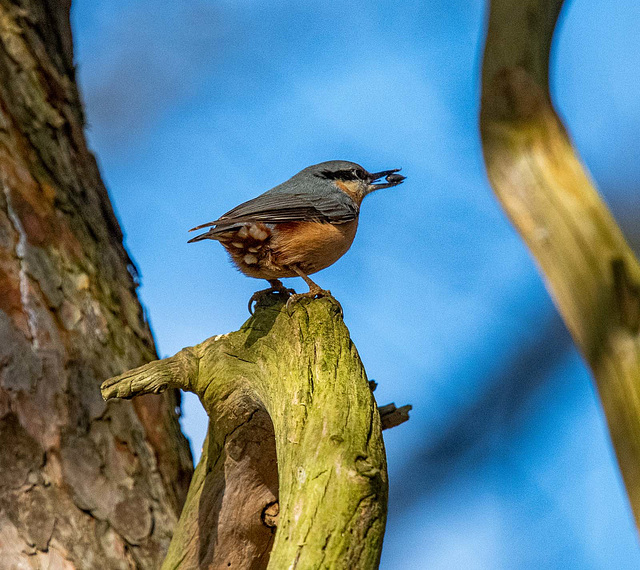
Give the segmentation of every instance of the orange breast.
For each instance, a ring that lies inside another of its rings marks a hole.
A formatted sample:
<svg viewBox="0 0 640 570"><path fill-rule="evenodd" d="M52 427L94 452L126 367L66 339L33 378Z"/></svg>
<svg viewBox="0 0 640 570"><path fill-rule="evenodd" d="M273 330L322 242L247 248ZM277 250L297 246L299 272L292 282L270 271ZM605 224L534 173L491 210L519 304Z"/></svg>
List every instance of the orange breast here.
<svg viewBox="0 0 640 570"><path fill-rule="evenodd" d="M297 265L307 274L311 274L321 270L331 265L347 252L351 245L355 236L357 228L357 220L342 224L335 224L312 222L294 222L278 225L271 238L270 248L277 264L282 266Z"/></svg>

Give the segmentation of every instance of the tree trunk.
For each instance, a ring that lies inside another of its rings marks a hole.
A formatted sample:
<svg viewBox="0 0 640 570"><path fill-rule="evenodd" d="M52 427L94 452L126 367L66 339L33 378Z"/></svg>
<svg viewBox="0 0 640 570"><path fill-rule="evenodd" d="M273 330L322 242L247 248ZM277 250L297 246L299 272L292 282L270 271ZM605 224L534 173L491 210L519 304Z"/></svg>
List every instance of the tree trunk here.
<svg viewBox="0 0 640 570"><path fill-rule="evenodd" d="M165 554L185 496L192 468L188 447L177 422L178 392L138 399L134 404L123 402L103 403L98 388L102 380L156 357L153 341L135 292L135 269L122 246L122 236L94 159L85 145L81 104L75 82L68 0L0 0L0 568L157 568Z"/></svg>
<svg viewBox="0 0 640 570"><path fill-rule="evenodd" d="M381 430L407 420L410 406L397 409L392 404L378 411L367 376L335 303L328 299L300 301L291 314L275 296L257 306L255 314L239 331L213 337L172 357L146 365L105 382L102 389L106 398L123 398L178 387L198 394L211 420L202 458L198 464L184 509L163 568L167 570L205 568L263 569L325 568L366 570L378 568L386 519L387 495L386 462Z"/></svg>
<svg viewBox="0 0 640 570"><path fill-rule="evenodd" d="M488 175L496 194L538 263L550 292L574 339L594 375L616 453L636 521L640 526L640 265L572 147L569 137L552 106L548 83L550 50L556 22L563 0L492 0L482 76L481 130Z"/></svg>

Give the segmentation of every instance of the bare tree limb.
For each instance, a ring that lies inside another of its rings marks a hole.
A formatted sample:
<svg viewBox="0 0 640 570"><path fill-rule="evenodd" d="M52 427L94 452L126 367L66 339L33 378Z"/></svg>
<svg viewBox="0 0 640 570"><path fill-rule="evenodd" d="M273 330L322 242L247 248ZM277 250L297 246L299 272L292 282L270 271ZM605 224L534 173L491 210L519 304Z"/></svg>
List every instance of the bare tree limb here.
<svg viewBox="0 0 640 570"><path fill-rule="evenodd" d="M618 460L636 520L640 525L640 347L638 333L640 318L640 266L572 146L568 135L551 104L548 81L549 55L557 18L563 4L562 0L492 0L482 76L481 132L488 175L497 196L537 261L548 288L576 343L594 374Z"/></svg>

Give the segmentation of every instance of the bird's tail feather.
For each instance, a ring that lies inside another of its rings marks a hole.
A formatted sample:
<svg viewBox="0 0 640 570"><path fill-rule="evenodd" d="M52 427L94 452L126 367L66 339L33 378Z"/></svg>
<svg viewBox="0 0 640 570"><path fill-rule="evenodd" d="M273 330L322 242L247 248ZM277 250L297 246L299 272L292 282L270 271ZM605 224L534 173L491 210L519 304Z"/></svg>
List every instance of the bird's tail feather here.
<svg viewBox="0 0 640 570"><path fill-rule="evenodd" d="M217 220L203 224L197 226L188 230L190 232L191 232L207 227L209 227L217 225L220 222Z"/></svg>
<svg viewBox="0 0 640 570"><path fill-rule="evenodd" d="M229 233L232 233L236 230L240 228L243 224L236 224L232 225L213 227L206 232L195 237L187 241L191 243L207 239L218 240L225 237L228 237ZM207 223L203 226L198 227L206 227Z"/></svg>
<svg viewBox="0 0 640 570"><path fill-rule="evenodd" d="M189 239L187 243L191 243L201 241L207 239L215 239L220 236L218 236L212 235L211 229L210 231L204 233L194 237L195 238Z"/></svg>

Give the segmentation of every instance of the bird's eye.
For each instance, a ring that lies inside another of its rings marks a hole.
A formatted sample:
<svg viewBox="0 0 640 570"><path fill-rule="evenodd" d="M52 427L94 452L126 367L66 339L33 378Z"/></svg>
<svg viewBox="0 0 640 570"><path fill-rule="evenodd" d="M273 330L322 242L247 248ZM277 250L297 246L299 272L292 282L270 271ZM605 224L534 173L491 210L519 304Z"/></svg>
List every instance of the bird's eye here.
<svg viewBox="0 0 640 570"><path fill-rule="evenodd" d="M362 169L355 169L354 172L355 175L358 179L363 180L365 179L366 175L365 171Z"/></svg>

